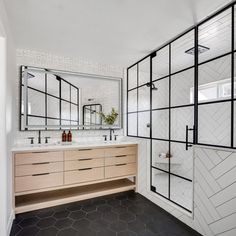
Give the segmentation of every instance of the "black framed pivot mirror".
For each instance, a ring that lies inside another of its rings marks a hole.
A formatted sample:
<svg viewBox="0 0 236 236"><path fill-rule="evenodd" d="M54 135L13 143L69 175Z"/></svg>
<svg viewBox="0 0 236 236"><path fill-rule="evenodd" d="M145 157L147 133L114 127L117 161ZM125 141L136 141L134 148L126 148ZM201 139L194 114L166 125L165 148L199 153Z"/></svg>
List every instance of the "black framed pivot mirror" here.
<svg viewBox="0 0 236 236"><path fill-rule="evenodd" d="M77 130L81 129L85 130L98 129L107 129L111 128L116 129L120 129L122 125L121 116L121 96L122 78L110 77L70 72L41 68L22 66L21 69L21 77L20 81L21 85L20 100L20 131L35 130L49 130L72 129ZM113 108L116 110L118 114L117 118L113 125L107 125L102 119L100 112L109 113ZM90 120L87 120L89 108L90 110ZM96 113L92 114L91 111L95 109Z"/></svg>

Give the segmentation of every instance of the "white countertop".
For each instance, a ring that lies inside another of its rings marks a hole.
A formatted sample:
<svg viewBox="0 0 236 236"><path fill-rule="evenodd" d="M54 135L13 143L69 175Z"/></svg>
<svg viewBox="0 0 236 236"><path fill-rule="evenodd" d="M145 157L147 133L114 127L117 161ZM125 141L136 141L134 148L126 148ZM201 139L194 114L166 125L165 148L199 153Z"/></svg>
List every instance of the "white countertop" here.
<svg viewBox="0 0 236 236"><path fill-rule="evenodd" d="M99 142L95 141L95 142L90 141L84 142L61 143L38 144L28 145L15 145L12 149L11 151L14 152L23 152L42 151L62 150L68 150L80 148L96 148L117 146L124 145L134 145L139 143L135 141L122 140L122 141L117 140L119 141L115 141Z"/></svg>

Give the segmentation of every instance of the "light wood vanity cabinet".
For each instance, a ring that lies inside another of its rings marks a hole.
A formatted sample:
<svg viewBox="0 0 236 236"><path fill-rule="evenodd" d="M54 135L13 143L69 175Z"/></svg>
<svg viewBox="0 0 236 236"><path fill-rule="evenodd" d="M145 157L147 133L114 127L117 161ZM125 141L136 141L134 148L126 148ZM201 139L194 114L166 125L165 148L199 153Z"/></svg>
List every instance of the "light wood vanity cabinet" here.
<svg viewBox="0 0 236 236"><path fill-rule="evenodd" d="M58 186L63 185L63 152L37 152L33 153L25 153L15 154L15 193L39 189Z"/></svg>
<svg viewBox="0 0 236 236"><path fill-rule="evenodd" d="M125 191L136 188L137 151L137 145L119 146L83 149L79 149L60 151L17 153L14 154L14 186L16 211L17 213L70 202L77 200L104 195L117 192ZM132 181L127 178L134 178ZM38 196L38 200L33 199ZM65 197L61 192L64 191ZM46 197L48 193L50 197Z"/></svg>

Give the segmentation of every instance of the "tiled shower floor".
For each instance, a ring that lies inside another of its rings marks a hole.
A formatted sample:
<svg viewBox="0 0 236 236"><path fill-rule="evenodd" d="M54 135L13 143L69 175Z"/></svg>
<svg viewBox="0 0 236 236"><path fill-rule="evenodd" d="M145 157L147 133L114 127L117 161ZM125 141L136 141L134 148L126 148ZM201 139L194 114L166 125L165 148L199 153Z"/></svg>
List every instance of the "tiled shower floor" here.
<svg viewBox="0 0 236 236"><path fill-rule="evenodd" d="M190 236L199 235L157 206L139 194L138 194L131 191L123 193L73 203L17 215L11 231L11 236L35 236L33 235L42 236L96 236L133 236L137 235L144 236Z"/></svg>

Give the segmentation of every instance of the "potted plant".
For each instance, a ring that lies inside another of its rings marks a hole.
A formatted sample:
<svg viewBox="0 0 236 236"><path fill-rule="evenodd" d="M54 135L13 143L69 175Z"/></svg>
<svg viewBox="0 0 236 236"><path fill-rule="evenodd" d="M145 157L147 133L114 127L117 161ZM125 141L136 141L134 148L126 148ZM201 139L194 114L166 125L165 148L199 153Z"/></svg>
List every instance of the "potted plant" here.
<svg viewBox="0 0 236 236"><path fill-rule="evenodd" d="M105 124L110 125L108 126L114 125L115 122L118 116L118 114L113 107L111 111L109 114L105 114L102 112L99 113L101 116Z"/></svg>

